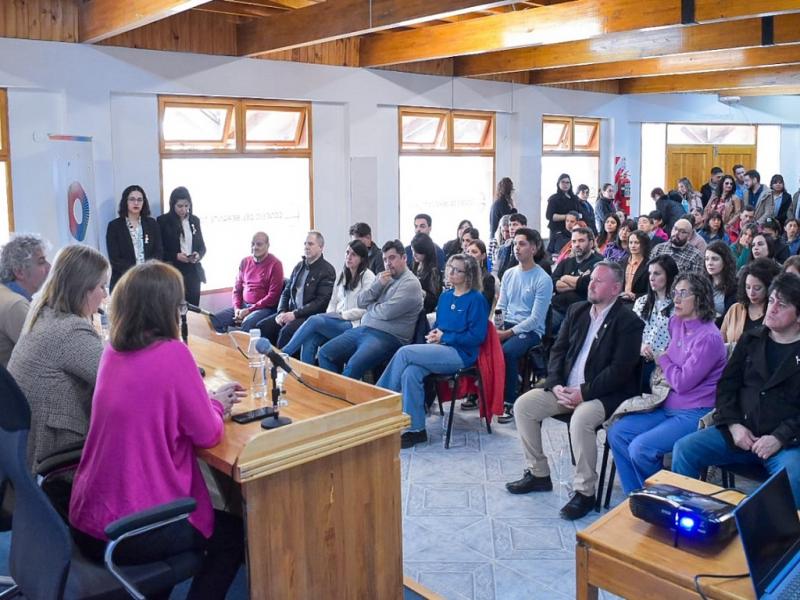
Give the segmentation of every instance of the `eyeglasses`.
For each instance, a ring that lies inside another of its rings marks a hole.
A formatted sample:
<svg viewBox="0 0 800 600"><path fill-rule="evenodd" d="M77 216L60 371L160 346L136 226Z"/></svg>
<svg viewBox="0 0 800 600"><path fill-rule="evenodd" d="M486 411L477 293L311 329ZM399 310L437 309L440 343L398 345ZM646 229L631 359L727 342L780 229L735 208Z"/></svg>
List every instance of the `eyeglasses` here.
<svg viewBox="0 0 800 600"><path fill-rule="evenodd" d="M466 271L462 269L458 269L452 266L448 266L447 269L448 272L453 273L464 274Z"/></svg>
<svg viewBox="0 0 800 600"><path fill-rule="evenodd" d="M680 290L673 290L670 295L674 299L680 299L682 300L688 298L686 297L694 296L694 294L691 290L687 289Z"/></svg>

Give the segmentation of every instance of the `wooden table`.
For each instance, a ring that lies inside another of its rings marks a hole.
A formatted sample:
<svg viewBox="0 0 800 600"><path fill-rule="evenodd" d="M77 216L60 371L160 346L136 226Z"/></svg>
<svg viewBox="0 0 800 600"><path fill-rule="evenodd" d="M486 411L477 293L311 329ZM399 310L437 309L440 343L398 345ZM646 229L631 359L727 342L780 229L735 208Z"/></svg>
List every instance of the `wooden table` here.
<svg viewBox="0 0 800 600"><path fill-rule="evenodd" d="M281 413L294 419L291 425L265 432L257 422L245 425L227 422L223 441L216 447L198 452L201 459L228 477L241 489L242 511L246 527L250 599L371 598L401 598L403 593L399 435L410 419L401 412L401 395L291 360L294 370L312 385L344 400L309 390L288 376L284 387L289 404ZM222 382L236 380L247 386L250 375L246 359L228 345L228 337L209 335L206 325L190 318L190 347L199 365L205 368L207 385L212 388ZM253 400L246 400L235 412L253 409Z"/></svg>
<svg viewBox="0 0 800 600"><path fill-rule="evenodd" d="M637 600L662 599L679 600L700 598L694 587L694 576L699 573L716 574L736 574L747 573L748 569L740 539L736 536L722 550L712 555L699 546L681 541L678 548L673 547L671 533L632 516L627 500L577 534L576 559L576 599L581 600L596 600L599 587L621 596ZM724 600L753 600L755 596L750 577L732 580L701 579L702 590L708 598ZM647 480L648 484L662 483L674 485L702 493L710 493L722 489L717 486L662 470ZM743 497L733 490L718 495L720 499L737 504Z"/></svg>

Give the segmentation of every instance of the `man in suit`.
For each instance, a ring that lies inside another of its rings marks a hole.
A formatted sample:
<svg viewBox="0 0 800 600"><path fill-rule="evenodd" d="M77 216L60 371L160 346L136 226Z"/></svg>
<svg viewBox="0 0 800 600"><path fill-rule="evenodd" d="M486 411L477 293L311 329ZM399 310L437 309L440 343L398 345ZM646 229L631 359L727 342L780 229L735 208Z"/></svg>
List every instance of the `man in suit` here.
<svg viewBox="0 0 800 600"><path fill-rule="evenodd" d="M332 296L336 274L333 266L323 258L324 238L319 231L309 231L304 244L304 258L294 267L288 283L283 290L278 306L278 314L259 323L262 335L281 348L288 343L294 333L307 318L315 314L325 312Z"/></svg>
<svg viewBox="0 0 800 600"><path fill-rule="evenodd" d="M533 389L519 398L515 404L515 417L528 467L520 480L505 484L508 491L515 494L552 490L548 461L542 446L541 424L544 419L559 414L570 414L570 435L576 463L573 485L574 495L560 511L562 518L573 520L585 515L594 507L597 455L596 430L625 399L638 393L638 378L635 374L638 368L643 322L618 299L624 285L624 272L619 264L602 260L592 271L588 291L588 301L571 305L551 352L545 389Z"/></svg>

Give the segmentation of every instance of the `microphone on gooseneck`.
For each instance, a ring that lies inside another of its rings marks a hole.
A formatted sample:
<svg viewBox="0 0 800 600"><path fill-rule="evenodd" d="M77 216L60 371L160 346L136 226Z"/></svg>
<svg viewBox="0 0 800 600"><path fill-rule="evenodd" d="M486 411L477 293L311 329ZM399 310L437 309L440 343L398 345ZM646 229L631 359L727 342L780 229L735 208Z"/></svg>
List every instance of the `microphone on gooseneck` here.
<svg viewBox="0 0 800 600"><path fill-rule="evenodd" d="M186 304L188 311L204 315L205 316L211 316L212 313L196 305L189 303Z"/></svg>
<svg viewBox="0 0 800 600"><path fill-rule="evenodd" d="M270 359L275 366L279 367L288 374L294 375L291 368L282 355L278 353L272 345L269 339L261 337L256 341L255 348L258 353L265 355Z"/></svg>

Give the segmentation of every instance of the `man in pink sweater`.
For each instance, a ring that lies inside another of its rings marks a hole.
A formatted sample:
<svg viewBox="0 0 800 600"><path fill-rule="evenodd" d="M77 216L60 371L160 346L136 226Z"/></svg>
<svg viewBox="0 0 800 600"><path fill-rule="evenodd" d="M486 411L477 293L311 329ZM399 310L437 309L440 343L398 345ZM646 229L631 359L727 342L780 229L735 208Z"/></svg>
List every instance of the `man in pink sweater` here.
<svg viewBox="0 0 800 600"><path fill-rule="evenodd" d="M281 262L273 255L269 254L269 236L263 232L255 232L251 242L251 255L241 260L232 294L233 306L210 316L211 325L217 332L224 333L230 327L237 327L244 331L257 327L259 322L276 313L284 282L283 268Z"/></svg>

